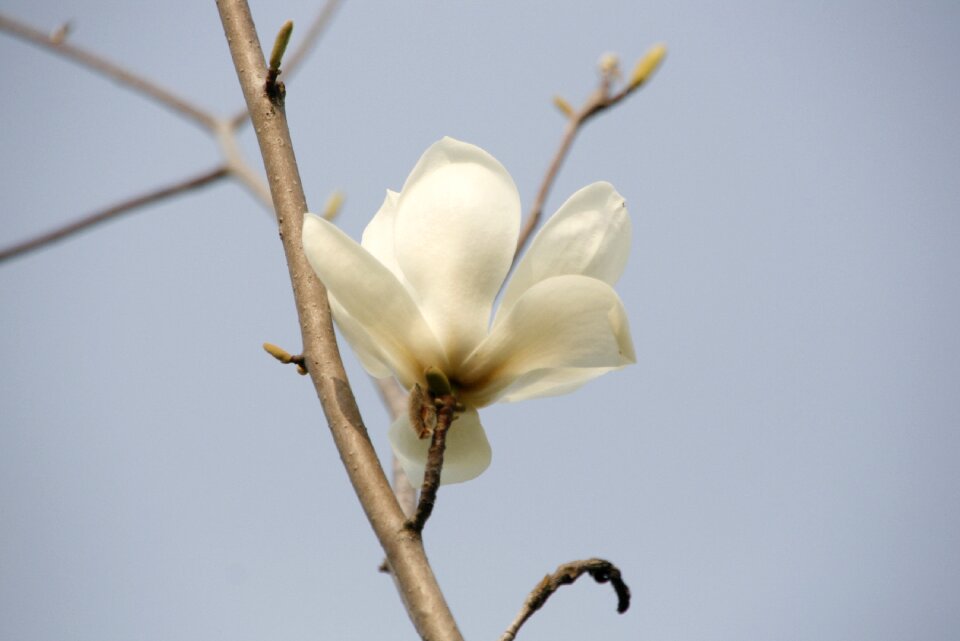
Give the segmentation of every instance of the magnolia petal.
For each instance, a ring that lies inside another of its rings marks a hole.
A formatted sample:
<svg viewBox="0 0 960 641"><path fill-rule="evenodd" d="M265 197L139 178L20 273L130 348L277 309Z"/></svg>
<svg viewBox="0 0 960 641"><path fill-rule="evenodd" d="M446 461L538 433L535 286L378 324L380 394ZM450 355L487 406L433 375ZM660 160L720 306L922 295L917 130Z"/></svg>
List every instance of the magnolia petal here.
<svg viewBox="0 0 960 641"><path fill-rule="evenodd" d="M625 311L619 298L610 285L597 279L578 275L565 275L547 279L534 285L522 295L455 375L462 386L464 401L477 408L494 401L501 392L523 375L539 369L617 367L634 362L635 356Z"/></svg>
<svg viewBox="0 0 960 641"><path fill-rule="evenodd" d="M439 345L406 289L384 265L328 221L309 213L304 216L303 246L306 257L317 275L347 314L362 327L370 344L377 348L378 357L408 388L421 379L425 365L435 365L442 368L446 365Z"/></svg>
<svg viewBox="0 0 960 641"><path fill-rule="evenodd" d="M570 274L579 274L592 277L613 285L623 273L630 250L632 233L631 222L622 196L607 182L597 182L581 189L571 196L549 220L534 238L528 250L518 264L506 287L494 324L501 319L523 293L533 285L547 278Z"/></svg>
<svg viewBox="0 0 960 641"><path fill-rule="evenodd" d="M520 202L517 190L510 176L500 163L482 149L450 138L444 138L426 151L408 178L398 199L394 233L396 258L421 310L452 362L460 361L486 336L493 302L510 267L520 224Z"/></svg>
<svg viewBox="0 0 960 641"><path fill-rule="evenodd" d="M441 475L441 484L459 483L473 479L483 472L490 464L492 455L490 446L476 410L468 407L463 413L457 414L446 435L446 445ZM419 439L410 423L405 415L397 419L390 427L388 435L396 456L413 486L418 489L422 484L431 438Z"/></svg>
<svg viewBox="0 0 960 641"><path fill-rule="evenodd" d="M402 283L404 279L396 259L394 247L394 229L396 217L396 205L399 194L388 189L385 198L380 208L365 229L362 236L361 246L368 251L391 271Z"/></svg>
<svg viewBox="0 0 960 641"><path fill-rule="evenodd" d="M575 390L591 380L621 367L599 367L597 368L567 368L535 370L520 377L503 392L496 400L504 402L514 402L536 398L566 394Z"/></svg>
<svg viewBox="0 0 960 641"><path fill-rule="evenodd" d="M383 378L392 376L392 372L383 362L384 358L381 353L379 348L359 322L351 317L333 295L327 294L334 318L341 332L353 349L358 359L369 374L375 378Z"/></svg>

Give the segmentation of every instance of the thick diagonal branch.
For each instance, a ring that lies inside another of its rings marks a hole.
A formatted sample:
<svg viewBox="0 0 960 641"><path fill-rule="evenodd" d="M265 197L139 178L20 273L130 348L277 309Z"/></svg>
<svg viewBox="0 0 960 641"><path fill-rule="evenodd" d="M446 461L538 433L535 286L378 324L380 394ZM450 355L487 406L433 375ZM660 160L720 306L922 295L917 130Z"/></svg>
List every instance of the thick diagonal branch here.
<svg viewBox="0 0 960 641"><path fill-rule="evenodd" d="M263 90L267 67L247 3L243 0L219 0L217 4L233 60L257 136L269 181L294 294L308 369L328 422L329 427L353 487L371 525L383 548L408 613L421 638L433 641L463 641L429 565L420 539L404 528L405 518L385 476L361 418L344 370L333 330L331 315L325 289L312 272L301 248L303 214L307 209L282 103L273 103Z"/></svg>

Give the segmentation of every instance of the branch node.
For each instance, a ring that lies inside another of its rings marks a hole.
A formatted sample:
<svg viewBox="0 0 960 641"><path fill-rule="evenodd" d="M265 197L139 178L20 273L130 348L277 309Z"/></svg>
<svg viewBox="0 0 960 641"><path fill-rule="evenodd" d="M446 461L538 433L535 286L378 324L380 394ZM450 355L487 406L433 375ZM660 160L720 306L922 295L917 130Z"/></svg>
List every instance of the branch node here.
<svg viewBox="0 0 960 641"><path fill-rule="evenodd" d="M293 21L287 20L281 27L276 37L270 57L266 81L265 82L265 90L272 102L276 103L283 100L285 96L285 88L284 83L278 80L282 59L290 40L293 28Z"/></svg>
<svg viewBox="0 0 960 641"><path fill-rule="evenodd" d="M55 45L59 45L64 42L71 31L73 26L71 21L66 21L60 25L50 33L49 38L50 42Z"/></svg>
<svg viewBox="0 0 960 641"><path fill-rule="evenodd" d="M277 345L268 342L264 342L262 346L265 351L283 364L295 364L297 367L297 372L301 375L306 375L308 372L305 359L303 355L293 355Z"/></svg>
<svg viewBox="0 0 960 641"><path fill-rule="evenodd" d="M553 98L553 104L561 113L569 119L575 118L576 112L570 103L560 95L555 95Z"/></svg>

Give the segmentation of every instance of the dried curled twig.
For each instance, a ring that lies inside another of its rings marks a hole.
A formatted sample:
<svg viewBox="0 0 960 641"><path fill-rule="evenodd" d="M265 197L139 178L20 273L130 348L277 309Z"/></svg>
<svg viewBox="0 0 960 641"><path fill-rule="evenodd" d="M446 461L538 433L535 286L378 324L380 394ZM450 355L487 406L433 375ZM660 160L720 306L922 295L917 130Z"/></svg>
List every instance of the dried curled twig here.
<svg viewBox="0 0 960 641"><path fill-rule="evenodd" d="M572 562L559 566L555 572L544 577L531 592L518 615L501 637L499 641L513 641L520 627L538 610L560 586L571 584L586 573L599 583L610 582L616 592L618 600L617 611L622 614L630 607L630 590L622 579L619 569L610 562L602 559L594 558L585 560Z"/></svg>

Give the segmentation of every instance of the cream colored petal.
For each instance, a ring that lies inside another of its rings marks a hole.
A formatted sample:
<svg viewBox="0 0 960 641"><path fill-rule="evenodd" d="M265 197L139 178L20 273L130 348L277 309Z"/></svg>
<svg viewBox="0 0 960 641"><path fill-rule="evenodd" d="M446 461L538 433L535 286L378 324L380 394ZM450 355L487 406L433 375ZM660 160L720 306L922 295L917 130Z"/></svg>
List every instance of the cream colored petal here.
<svg viewBox="0 0 960 641"><path fill-rule="evenodd" d="M384 378L394 375L383 362L383 357L377 345L359 323L353 319L332 295L327 294L333 315L339 329L354 351L363 366L369 374L375 378Z"/></svg>
<svg viewBox="0 0 960 641"><path fill-rule="evenodd" d="M318 276L345 311L364 331L370 342L376 346L379 358L407 388L421 380L424 368L429 365L445 368L443 352L406 289L384 265L328 221L309 213L304 216L303 243L305 255Z"/></svg>
<svg viewBox="0 0 960 641"><path fill-rule="evenodd" d="M461 384L464 401L478 408L491 402L520 377L535 370L559 368L576 368L619 367L636 361L626 315L619 297L606 282L584 276L568 275L550 278L535 284L520 297L502 320L454 376Z"/></svg>
<svg viewBox="0 0 960 641"><path fill-rule="evenodd" d="M536 235L507 284L497 315L498 322L522 294L533 285L547 278L570 274L578 274L599 279L613 285L623 272L630 250L632 233L630 220L623 197L608 182L597 182L579 190L565 202Z"/></svg>
<svg viewBox="0 0 960 641"><path fill-rule="evenodd" d="M394 228L396 217L396 206L399 195L395 192L387 190L385 198L380 208L367 226L362 236L361 246L368 251L389 269L402 282L404 278L397 262L394 247Z"/></svg>
<svg viewBox="0 0 960 641"><path fill-rule="evenodd" d="M520 224L520 202L516 187L508 173L491 155L479 148L450 138L444 138L427 150L408 178L398 200L394 231L396 258L421 310L453 363L463 358L486 336L493 301L502 285L511 263Z"/></svg>
<svg viewBox="0 0 960 641"><path fill-rule="evenodd" d="M616 367L601 367L599 368L577 368L543 369L527 373L519 378L505 390L496 400L504 402L513 402L535 398L561 395L571 392L597 377L620 368Z"/></svg>
<svg viewBox="0 0 960 641"><path fill-rule="evenodd" d="M491 459L491 449L476 410L469 408L456 417L446 434L446 446L441 474L441 484L448 484L468 481L478 476L489 466ZM391 425L388 433L394 452L413 486L418 489L422 484L427 457L431 438L419 439L415 433L406 416L402 416Z"/></svg>

